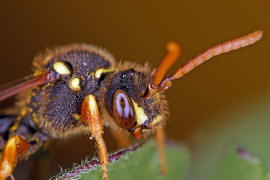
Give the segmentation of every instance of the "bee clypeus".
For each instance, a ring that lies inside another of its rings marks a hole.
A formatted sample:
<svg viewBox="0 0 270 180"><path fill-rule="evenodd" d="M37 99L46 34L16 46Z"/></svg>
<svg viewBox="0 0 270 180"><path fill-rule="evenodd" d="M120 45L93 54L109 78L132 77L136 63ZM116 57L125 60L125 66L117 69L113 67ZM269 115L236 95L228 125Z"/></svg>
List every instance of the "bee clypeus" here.
<svg viewBox="0 0 270 180"><path fill-rule="evenodd" d="M34 61L34 73L20 80L5 86L0 92L0 101L20 92L18 102L12 113L0 116L0 144L2 151L0 166L0 180L11 176L18 159L33 153L40 147L52 139L67 137L78 133L86 135L90 133L96 142L102 167L103 179L108 179L107 169L109 162L105 143L102 136L103 132L103 126L109 126L115 131L123 130L134 135L138 140L152 133L155 133L160 159L162 172L166 173L166 161L163 150L164 138L163 125L165 124L168 111L164 91L172 86L173 82L200 64L214 56L253 44L262 37L262 31L256 31L245 36L220 44L208 49L189 61L171 76L165 77L167 72L180 54L180 48L176 42L167 43L167 54L155 72L151 72L147 65L143 66L131 63L116 63L112 55L102 49L89 45L77 45L65 46L36 57Z"/></svg>

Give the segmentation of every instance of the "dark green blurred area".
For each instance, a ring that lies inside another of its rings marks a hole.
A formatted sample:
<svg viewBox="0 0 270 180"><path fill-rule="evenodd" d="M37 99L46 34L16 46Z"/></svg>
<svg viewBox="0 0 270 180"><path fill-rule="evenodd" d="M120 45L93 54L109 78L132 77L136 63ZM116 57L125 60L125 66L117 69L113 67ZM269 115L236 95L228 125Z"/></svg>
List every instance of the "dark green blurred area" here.
<svg viewBox="0 0 270 180"><path fill-rule="evenodd" d="M0 42L0 83L2 84L16 79L31 73L32 60L34 55L47 48L73 43L88 43L104 47L114 54L117 60L127 60L143 64L148 61L153 68L158 66L165 53L166 43L171 40L177 41L181 44L183 51L180 61L174 66L171 73L186 62L190 58L196 55L205 49L216 44L248 33L261 28L264 32L264 38L256 44L218 57L198 68L176 82L172 88L167 91L167 97L170 104L170 120L166 127L168 137L187 144L193 154L192 156L191 179L197 179L206 175L212 166L211 153L220 151L231 144L245 143L260 149L262 154L269 152L263 145L270 148L268 128L270 123L266 112L261 118L227 118L227 114L237 114L237 116L245 117L249 110L239 110L251 104L250 112L263 108L270 109L260 103L270 92L270 62L268 53L270 44L269 1L265 0L257 1L246 0L208 1L112 1L66 1L62 0L54 1L50 0L44 1L24 0L26 1L2 1L0 9ZM88 136L62 142L55 142L50 149L53 153L48 177L61 170L58 165L64 168L71 167L73 162L79 162L87 155L93 155L95 144L88 142ZM22 179L20 172L27 178L26 171L34 167L34 161L19 164L16 175ZM105 136L111 150L116 150L115 142L110 133L109 129L105 129ZM1 103L1 108L12 106L14 98ZM270 157L264 162L270 170ZM216 118L224 115L224 118ZM265 135L259 136L262 132Z"/></svg>

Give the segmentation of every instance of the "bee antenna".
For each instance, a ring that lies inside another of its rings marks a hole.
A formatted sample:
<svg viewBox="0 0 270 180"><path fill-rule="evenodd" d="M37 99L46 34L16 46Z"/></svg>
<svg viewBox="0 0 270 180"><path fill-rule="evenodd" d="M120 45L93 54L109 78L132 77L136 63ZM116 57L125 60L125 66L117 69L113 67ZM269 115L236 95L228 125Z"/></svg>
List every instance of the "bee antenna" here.
<svg viewBox="0 0 270 180"><path fill-rule="evenodd" d="M164 80L164 77L170 68L175 62L177 60L181 53L181 49L179 44L173 41L169 41L166 46L167 52L166 56L165 56L160 64L157 69L155 73L154 78L152 82L149 86L147 91L146 98L153 96L151 95L159 91L161 91L160 87L160 83Z"/></svg>
<svg viewBox="0 0 270 180"><path fill-rule="evenodd" d="M173 42L168 43L167 47L168 53L163 60L156 71L155 76L153 82L149 85L148 89L148 93L146 97L150 97L153 94L167 89L172 86L174 80L182 77L196 67L215 56L244 47L248 46L255 43L262 38L263 34L262 30L258 30L251 33L241 37L219 44L208 49L191 59L183 66L181 67L171 76L163 79L164 76L168 70L175 61L180 54L180 46Z"/></svg>
<svg viewBox="0 0 270 180"><path fill-rule="evenodd" d="M258 30L251 33L241 37L219 44L206 50L187 62L184 66L178 69L172 77L174 78L172 79L176 79L180 78L190 71L204 62L210 59L215 56L232 51L244 47L248 46L255 43L256 42L262 38L263 34L262 30Z"/></svg>
<svg viewBox="0 0 270 180"><path fill-rule="evenodd" d="M166 55L160 64L155 73L155 75L152 84L155 86L157 86L163 79L165 75L168 71L172 65L173 65L180 55L181 51L180 45L178 43L171 41L172 42L168 42L166 47L167 51L167 53Z"/></svg>

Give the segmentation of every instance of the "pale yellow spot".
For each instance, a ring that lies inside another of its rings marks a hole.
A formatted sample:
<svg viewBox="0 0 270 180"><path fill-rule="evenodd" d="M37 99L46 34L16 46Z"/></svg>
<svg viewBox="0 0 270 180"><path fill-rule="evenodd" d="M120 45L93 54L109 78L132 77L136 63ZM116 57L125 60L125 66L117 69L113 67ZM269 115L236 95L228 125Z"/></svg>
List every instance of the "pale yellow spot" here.
<svg viewBox="0 0 270 180"><path fill-rule="evenodd" d="M69 88L73 90L81 90L80 83L80 79L76 77L74 78L72 78L69 82Z"/></svg>
<svg viewBox="0 0 270 180"><path fill-rule="evenodd" d="M95 78L94 73L93 72L90 73L91 75L93 81Z"/></svg>
<svg viewBox="0 0 270 180"><path fill-rule="evenodd" d="M140 125L144 123L142 122L145 122L148 118L143 109L144 108L139 107L137 103L135 103L132 99L132 103L133 103L136 116L137 125Z"/></svg>
<svg viewBox="0 0 270 180"><path fill-rule="evenodd" d="M22 117L26 115L28 111L28 110L25 106L20 112L20 116L22 116Z"/></svg>
<svg viewBox="0 0 270 180"><path fill-rule="evenodd" d="M38 119L35 113L33 113L32 116L33 120L36 125L39 123Z"/></svg>
<svg viewBox="0 0 270 180"><path fill-rule="evenodd" d="M75 113L71 116L74 116L72 117L78 121L80 120L80 115L76 113Z"/></svg>
<svg viewBox="0 0 270 180"><path fill-rule="evenodd" d="M12 131L16 131L18 129L19 123L18 121L16 122L15 123L10 129Z"/></svg>
<svg viewBox="0 0 270 180"><path fill-rule="evenodd" d="M65 63L58 61L60 62L55 62L53 66L54 69L58 74L63 75L69 75L71 73L69 69Z"/></svg>
<svg viewBox="0 0 270 180"><path fill-rule="evenodd" d="M105 68L101 68L96 71L95 73L95 77L99 79L103 73L107 73L115 71L115 68L113 67L106 69Z"/></svg>

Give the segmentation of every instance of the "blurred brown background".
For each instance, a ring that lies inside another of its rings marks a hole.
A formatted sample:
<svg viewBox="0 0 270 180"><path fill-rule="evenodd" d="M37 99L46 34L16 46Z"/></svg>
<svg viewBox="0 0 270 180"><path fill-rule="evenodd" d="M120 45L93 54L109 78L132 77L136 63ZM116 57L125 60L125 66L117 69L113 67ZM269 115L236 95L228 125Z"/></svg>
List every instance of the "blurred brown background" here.
<svg viewBox="0 0 270 180"><path fill-rule="evenodd" d="M35 54L47 48L73 43L88 43L104 47L114 54L117 60L128 60L143 64L147 61L156 68L164 55L166 42L174 40L181 44L183 51L181 59L174 67L171 73L189 59L207 48L216 44L248 33L261 28L264 32L264 38L255 45L220 56L196 69L182 79L178 80L175 84L167 93L167 97L170 104L171 119L166 128L169 137L188 145L191 150L196 152L196 137L200 136L219 125L230 122L213 121L211 117L221 112L229 110L247 103L251 100L268 92L270 88L270 80L269 37L270 31L269 14L269 1L265 0L258 1L250 0L234 0L218 1L214 0L200 1L177 0L165 1L150 0L146 1L88 1L84 0L78 1L54 0L40 1L26 0L22 1L2 1L0 9L0 68L0 85L31 73L32 60ZM88 152L95 146L87 141L89 137L85 137L59 143L53 143L53 160L50 166L52 170L48 176L53 175L60 170L58 165L64 168L71 167L73 162L79 162L87 155L93 155ZM115 150L114 142L107 128L105 134L110 150ZM22 169L18 169L16 173L25 172L25 167L33 168L32 162L19 165ZM1 103L1 108L12 105L13 98ZM207 142L206 137L201 140ZM18 179L23 178L18 174Z"/></svg>

